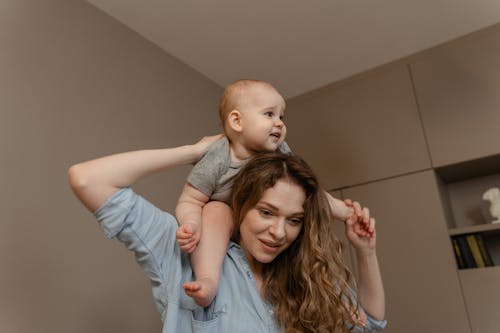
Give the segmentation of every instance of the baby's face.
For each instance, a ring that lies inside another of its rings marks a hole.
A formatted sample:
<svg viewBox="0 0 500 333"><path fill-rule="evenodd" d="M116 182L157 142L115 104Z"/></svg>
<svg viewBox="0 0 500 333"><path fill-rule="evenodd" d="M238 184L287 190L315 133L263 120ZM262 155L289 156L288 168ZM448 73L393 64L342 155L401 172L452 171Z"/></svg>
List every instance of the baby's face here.
<svg viewBox="0 0 500 333"><path fill-rule="evenodd" d="M267 152L276 151L281 143L285 140L286 134L286 127L284 123L285 102L282 96L274 89L265 85L256 85L249 89L240 105L241 123L242 128L241 137L241 144L251 151L256 152Z"/></svg>

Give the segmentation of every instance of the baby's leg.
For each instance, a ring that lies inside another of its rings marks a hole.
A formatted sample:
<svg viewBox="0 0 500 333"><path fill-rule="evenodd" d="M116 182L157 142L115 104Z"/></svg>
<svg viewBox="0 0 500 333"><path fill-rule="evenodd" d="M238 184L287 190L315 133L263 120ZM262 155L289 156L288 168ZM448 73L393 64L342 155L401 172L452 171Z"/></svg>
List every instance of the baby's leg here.
<svg viewBox="0 0 500 333"><path fill-rule="evenodd" d="M192 296L198 305L205 307L211 303L217 292L222 264L226 254L233 227L232 215L232 211L230 207L222 202L213 201L206 204L203 209L202 218L202 230L201 238L195 250L191 255L191 264L195 274L196 280L191 282L185 283L183 287L187 295Z"/></svg>

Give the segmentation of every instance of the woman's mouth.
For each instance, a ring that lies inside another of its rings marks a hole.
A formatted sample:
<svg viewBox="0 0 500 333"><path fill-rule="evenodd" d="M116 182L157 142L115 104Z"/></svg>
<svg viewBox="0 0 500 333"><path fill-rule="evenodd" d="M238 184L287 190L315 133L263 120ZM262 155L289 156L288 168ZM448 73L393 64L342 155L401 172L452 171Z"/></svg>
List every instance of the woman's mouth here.
<svg viewBox="0 0 500 333"><path fill-rule="evenodd" d="M266 252L271 253L276 253L279 249L281 245L277 243L267 241L263 240L259 240L263 246L263 248Z"/></svg>

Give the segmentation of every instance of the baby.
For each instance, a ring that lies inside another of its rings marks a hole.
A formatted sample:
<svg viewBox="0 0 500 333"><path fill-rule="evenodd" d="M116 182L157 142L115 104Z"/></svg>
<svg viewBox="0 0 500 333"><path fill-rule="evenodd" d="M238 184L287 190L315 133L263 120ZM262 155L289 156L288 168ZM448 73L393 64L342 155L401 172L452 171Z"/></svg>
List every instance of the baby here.
<svg viewBox="0 0 500 333"><path fill-rule="evenodd" d="M183 251L191 254L191 261L196 280L184 284L185 293L192 297L198 305L204 307L209 305L217 292L221 268L232 231L233 223L230 203L232 180L247 160L257 153L262 152L280 151L288 154L292 152L285 141L287 130L284 122L285 100L270 83L254 80L239 80L226 87L220 102L219 112L225 136L211 145L208 152L204 156L193 168L184 187L176 208L176 215L180 225L176 235L178 243ZM328 195L334 217L344 220L354 212L344 202ZM228 205L215 205L215 211L207 212L209 207L204 208L209 201L221 201Z"/></svg>

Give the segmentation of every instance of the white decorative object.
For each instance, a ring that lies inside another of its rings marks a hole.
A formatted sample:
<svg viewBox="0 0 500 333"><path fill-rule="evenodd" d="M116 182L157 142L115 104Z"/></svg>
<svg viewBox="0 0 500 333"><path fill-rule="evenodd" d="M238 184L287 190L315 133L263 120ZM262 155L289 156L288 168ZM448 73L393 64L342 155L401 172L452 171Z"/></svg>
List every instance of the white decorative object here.
<svg viewBox="0 0 500 333"><path fill-rule="evenodd" d="M482 196L483 200L489 201L490 203L489 211L492 217L496 218L497 219L491 222L492 223L500 223L500 189L496 187L492 188L491 188L484 192Z"/></svg>

